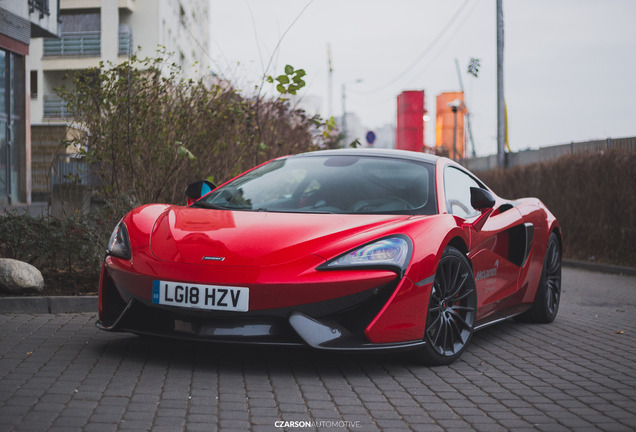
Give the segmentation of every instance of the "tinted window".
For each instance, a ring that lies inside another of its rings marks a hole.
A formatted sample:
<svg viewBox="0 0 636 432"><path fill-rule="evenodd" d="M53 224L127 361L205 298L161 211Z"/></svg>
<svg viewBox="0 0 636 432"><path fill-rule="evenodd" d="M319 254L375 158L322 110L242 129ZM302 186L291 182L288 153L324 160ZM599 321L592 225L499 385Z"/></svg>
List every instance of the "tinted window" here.
<svg viewBox="0 0 636 432"><path fill-rule="evenodd" d="M446 167L444 173L444 187L447 209L449 213L465 218L470 218L481 213L471 206L470 191L470 187L483 188L475 179L459 169L452 167Z"/></svg>
<svg viewBox="0 0 636 432"><path fill-rule="evenodd" d="M434 164L397 159L361 156L338 155L334 156L302 156L273 161L244 175L203 198L203 204L208 203L218 207L230 209L294 212L361 213L416 214L434 214L436 209L433 180Z"/></svg>
<svg viewBox="0 0 636 432"><path fill-rule="evenodd" d="M78 33L90 31L99 31L101 26L100 13L66 13L61 15L61 29L62 33Z"/></svg>

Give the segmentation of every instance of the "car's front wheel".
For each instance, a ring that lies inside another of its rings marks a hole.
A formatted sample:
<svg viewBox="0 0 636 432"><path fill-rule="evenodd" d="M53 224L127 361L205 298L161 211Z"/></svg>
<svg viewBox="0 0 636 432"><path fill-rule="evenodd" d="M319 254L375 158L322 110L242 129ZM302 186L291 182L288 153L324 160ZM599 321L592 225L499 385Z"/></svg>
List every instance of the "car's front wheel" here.
<svg viewBox="0 0 636 432"><path fill-rule="evenodd" d="M429 300L425 336L426 345L413 353L416 360L427 365L443 365L451 363L461 356L472 336L474 328L477 301L475 279L469 262L465 255L455 248L449 246L445 250L439 262Z"/></svg>

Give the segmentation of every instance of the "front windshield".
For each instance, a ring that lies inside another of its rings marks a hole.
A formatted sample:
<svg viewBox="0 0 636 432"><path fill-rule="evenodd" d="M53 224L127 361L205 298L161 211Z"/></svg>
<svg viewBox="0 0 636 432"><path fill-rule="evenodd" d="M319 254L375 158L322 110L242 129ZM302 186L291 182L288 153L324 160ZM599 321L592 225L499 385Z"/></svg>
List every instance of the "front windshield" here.
<svg viewBox="0 0 636 432"><path fill-rule="evenodd" d="M275 160L252 171L217 189L200 200L198 205L226 209L259 211L358 214L435 214L436 210L433 182L434 176L434 164L382 157L346 155L316 156L306 155Z"/></svg>

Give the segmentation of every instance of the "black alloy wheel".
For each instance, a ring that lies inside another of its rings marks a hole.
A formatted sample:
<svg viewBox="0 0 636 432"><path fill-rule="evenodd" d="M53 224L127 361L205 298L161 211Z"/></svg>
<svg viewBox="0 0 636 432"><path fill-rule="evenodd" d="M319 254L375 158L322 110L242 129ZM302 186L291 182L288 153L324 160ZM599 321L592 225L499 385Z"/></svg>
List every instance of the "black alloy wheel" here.
<svg viewBox="0 0 636 432"><path fill-rule="evenodd" d="M448 364L460 357L472 337L475 322L477 301L475 281L471 267L465 255L453 247L448 247L444 252L438 266L430 296L425 334L426 345L414 354L417 360L429 365L443 365Z"/></svg>

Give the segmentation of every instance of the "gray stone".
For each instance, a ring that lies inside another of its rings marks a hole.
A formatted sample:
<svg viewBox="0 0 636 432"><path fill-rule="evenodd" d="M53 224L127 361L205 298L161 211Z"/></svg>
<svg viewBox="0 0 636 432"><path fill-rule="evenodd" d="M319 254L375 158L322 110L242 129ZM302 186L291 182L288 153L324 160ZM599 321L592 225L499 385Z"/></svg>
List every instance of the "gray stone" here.
<svg viewBox="0 0 636 432"><path fill-rule="evenodd" d="M0 290L12 294L20 294L34 292L42 292L44 287L44 281L42 275L38 269L27 263L12 259L4 258L0 258Z"/></svg>

